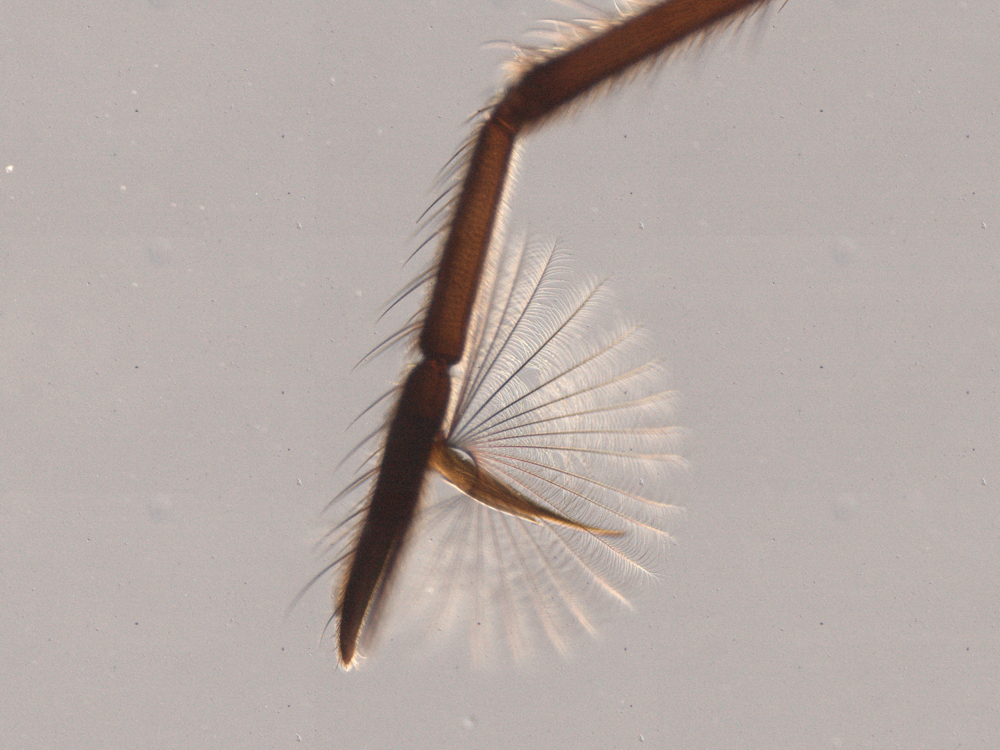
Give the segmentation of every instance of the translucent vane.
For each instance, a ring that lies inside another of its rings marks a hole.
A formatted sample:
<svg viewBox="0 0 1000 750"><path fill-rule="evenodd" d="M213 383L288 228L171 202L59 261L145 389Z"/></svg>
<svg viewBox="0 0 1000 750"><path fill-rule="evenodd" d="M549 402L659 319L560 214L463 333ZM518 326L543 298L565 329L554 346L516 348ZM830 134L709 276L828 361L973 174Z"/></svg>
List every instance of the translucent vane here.
<svg viewBox="0 0 1000 750"><path fill-rule="evenodd" d="M664 524L674 507L667 500L666 480L685 462L677 453L680 431L671 422L673 393L666 388L663 368L648 359L647 338L617 315L615 301L602 283L574 280L566 254L541 245L514 247L489 259L472 318L468 354L453 370L452 395L442 433L433 447L430 466L442 480L425 487L397 574L373 614L377 626L396 620L392 632L414 619L432 622L420 629L436 633L465 629L477 660L509 653L520 658L547 641L563 652L577 631L596 632L594 609L611 601L627 604L626 592L660 560L668 537Z"/></svg>

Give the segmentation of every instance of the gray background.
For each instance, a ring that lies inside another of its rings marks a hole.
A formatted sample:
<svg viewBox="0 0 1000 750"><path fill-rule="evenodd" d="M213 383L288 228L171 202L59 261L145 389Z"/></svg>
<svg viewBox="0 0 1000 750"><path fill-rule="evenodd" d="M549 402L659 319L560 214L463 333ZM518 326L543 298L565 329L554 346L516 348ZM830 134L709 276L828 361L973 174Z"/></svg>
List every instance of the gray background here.
<svg viewBox="0 0 1000 750"><path fill-rule="evenodd" d="M398 321L374 322L384 303L431 258L429 252L402 268L436 174L465 136L465 121L492 93L506 51L483 42L521 39L538 18L567 12L545 2L241 3L174 0L44 4L11 1L0 12L0 296L0 576L0 744L3 748L216 747L389 747L992 748L1000 741L998 382L1000 12L995 1L872 3L794 0L731 39L709 45L545 131L527 143L512 225L572 248L582 272L610 273L626 309L650 329L680 391L693 471L677 488L682 514L662 580L641 590L634 612L612 613L601 640L579 643L573 658L473 670L460 642L430 657L389 642L355 674L338 672L331 643L318 640L331 604L323 583L285 619L282 611L319 564L311 546L326 524L317 513L351 475L335 466L364 431L344 427L398 376L399 354L351 369Z"/></svg>

